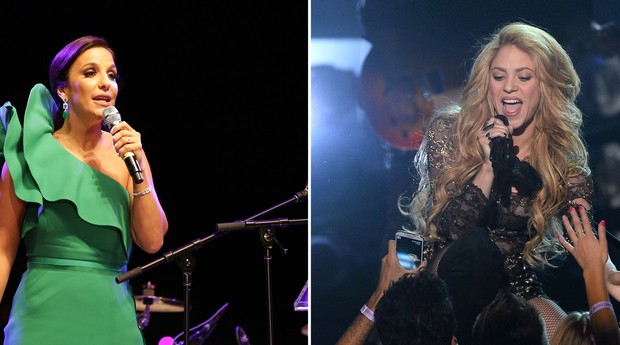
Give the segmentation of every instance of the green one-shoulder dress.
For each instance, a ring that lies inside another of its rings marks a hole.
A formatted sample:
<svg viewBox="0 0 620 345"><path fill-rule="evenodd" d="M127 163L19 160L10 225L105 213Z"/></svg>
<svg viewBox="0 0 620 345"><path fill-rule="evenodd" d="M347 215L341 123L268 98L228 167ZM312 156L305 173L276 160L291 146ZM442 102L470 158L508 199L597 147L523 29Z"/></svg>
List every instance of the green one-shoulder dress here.
<svg viewBox="0 0 620 345"><path fill-rule="evenodd" d="M16 195L28 205L21 232L28 264L13 298L9 321L4 329L5 345L142 345L146 342L137 324L135 301L129 282L116 283L115 278L126 271L133 244L130 232L130 201L127 191L119 183L82 162L62 147L53 136L53 111L55 106L49 91L40 83L31 89L22 124L15 108L8 101L0 109L0 145L0 166L5 160L15 184Z"/></svg>

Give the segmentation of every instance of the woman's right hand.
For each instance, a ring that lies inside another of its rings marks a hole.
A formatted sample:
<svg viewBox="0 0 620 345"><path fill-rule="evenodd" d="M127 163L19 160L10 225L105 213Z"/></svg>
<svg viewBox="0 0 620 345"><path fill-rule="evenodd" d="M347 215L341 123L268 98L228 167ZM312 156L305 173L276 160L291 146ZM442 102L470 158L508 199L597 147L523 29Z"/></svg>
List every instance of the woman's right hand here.
<svg viewBox="0 0 620 345"><path fill-rule="evenodd" d="M478 140L484 153L487 162L490 162L491 144L492 139L496 137L501 137L508 138L511 134L511 125L506 125L499 119L493 117L485 122L485 124L478 135Z"/></svg>

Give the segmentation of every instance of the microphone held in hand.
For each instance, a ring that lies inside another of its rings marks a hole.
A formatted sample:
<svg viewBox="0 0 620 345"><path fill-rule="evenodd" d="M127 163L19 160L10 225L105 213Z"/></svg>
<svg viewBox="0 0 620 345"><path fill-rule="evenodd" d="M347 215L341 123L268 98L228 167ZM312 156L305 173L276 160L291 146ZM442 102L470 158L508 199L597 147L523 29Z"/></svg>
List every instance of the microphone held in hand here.
<svg viewBox="0 0 620 345"><path fill-rule="evenodd" d="M133 152L128 152L122 157L133 179L134 183L139 184L143 182L143 177L141 168ZM109 132L114 125L122 122L120 114L117 109L113 106L109 106L103 110L103 120Z"/></svg>
<svg viewBox="0 0 620 345"><path fill-rule="evenodd" d="M490 160L494 169L501 163L505 161L510 153L509 150L509 141L507 138L499 136L501 137L494 137L491 139L490 156ZM506 115L499 114L494 117L500 119L507 127L509 123Z"/></svg>
<svg viewBox="0 0 620 345"><path fill-rule="evenodd" d="M506 207L509 206L512 182L511 164L514 163L514 159L518 159L513 154L511 157L512 145L512 138L500 136L491 139L491 150L490 157L495 177L493 183L493 190L495 190L498 195L502 205ZM504 125L508 126L508 120L505 115L497 114L495 118L500 119Z"/></svg>

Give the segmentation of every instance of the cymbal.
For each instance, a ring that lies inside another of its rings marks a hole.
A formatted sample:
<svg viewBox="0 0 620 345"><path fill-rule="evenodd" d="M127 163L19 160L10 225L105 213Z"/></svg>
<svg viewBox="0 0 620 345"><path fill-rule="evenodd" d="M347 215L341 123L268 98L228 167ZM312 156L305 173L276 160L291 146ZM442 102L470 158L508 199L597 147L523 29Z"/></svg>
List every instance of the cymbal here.
<svg viewBox="0 0 620 345"><path fill-rule="evenodd" d="M157 296L139 295L141 296L135 296L136 306L136 311L144 311L147 305L150 305L150 312L180 312L184 311L184 302L173 298L169 298Z"/></svg>

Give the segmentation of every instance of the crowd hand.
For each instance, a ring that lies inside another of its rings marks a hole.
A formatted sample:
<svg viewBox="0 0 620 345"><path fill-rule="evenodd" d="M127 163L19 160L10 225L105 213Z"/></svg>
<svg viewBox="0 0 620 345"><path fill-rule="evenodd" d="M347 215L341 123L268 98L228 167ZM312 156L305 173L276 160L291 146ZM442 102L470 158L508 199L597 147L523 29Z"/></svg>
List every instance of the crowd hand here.
<svg viewBox="0 0 620 345"><path fill-rule="evenodd" d="M615 264L614 264L609 257L605 266L605 273L606 285L609 293L616 301L620 301L620 272L616 268Z"/></svg>
<svg viewBox="0 0 620 345"><path fill-rule="evenodd" d="M620 273L617 269L615 264L612 261L610 257L608 257L605 266L605 276L606 286L610 296L612 296L616 301L620 301Z"/></svg>
<svg viewBox="0 0 620 345"><path fill-rule="evenodd" d="M388 288L391 282L396 280L407 273L414 274L427 267L427 263L426 259L421 263L418 268L410 270L406 269L400 265L396 251L396 245L395 240L389 240L388 245L388 252L382 259L382 263L379 281L377 288L377 291L382 295L384 291Z"/></svg>
<svg viewBox="0 0 620 345"><path fill-rule="evenodd" d="M616 265L612 262L609 256L605 264L605 274L606 286L610 296L612 296L616 301L620 301L620 272L617 270Z"/></svg>
<svg viewBox="0 0 620 345"><path fill-rule="evenodd" d="M593 308L600 303L609 303L608 299L610 294L606 271L609 264L613 265L609 259L606 235L605 221L600 221L598 225L598 240L594 235L588 215L583 206L579 206L579 216L572 206L569 210L572 226L566 215L562 215L562 221L569 237L573 244L568 243L562 236L557 236L560 242L576 260L583 270L586 287L586 294L589 307ZM611 312L606 313L590 309L590 316L595 342L599 344L620 344L620 335L617 318L612 307ZM594 317L594 313L599 313L597 317Z"/></svg>
<svg viewBox="0 0 620 345"><path fill-rule="evenodd" d="M569 208L570 218L563 214L562 220L565 230L572 244L567 241L563 236L557 236L563 247L572 255L583 270L595 269L604 266L608 259L608 251L605 227L605 220L598 223L598 238L594 235L590 221L587 212L584 207L579 206L579 215L573 206Z"/></svg>
<svg viewBox="0 0 620 345"><path fill-rule="evenodd" d="M609 257L606 263L606 278L608 282L614 285L619 285L620 287L620 273L617 269L615 265L611 260Z"/></svg>
<svg viewBox="0 0 620 345"><path fill-rule="evenodd" d="M598 226L598 234L599 240L597 241L592 232L591 225L589 221L584 208L580 206L581 219L587 220L582 223L579 219L575 210L571 210L571 215L573 223L577 222L574 229L570 225L567 218L563 219L564 225L569 236L574 245L574 252L569 251L575 258L580 266L585 270L589 268L583 265L592 264L597 264L597 260L604 262L605 276L606 287L610 296L620 302L620 273L612 261L608 254L608 248L606 234L605 222L601 221ZM565 248L569 249L566 245L570 246L563 237L559 240ZM583 223L583 231L579 233L578 229ZM586 235L579 236L581 233Z"/></svg>

